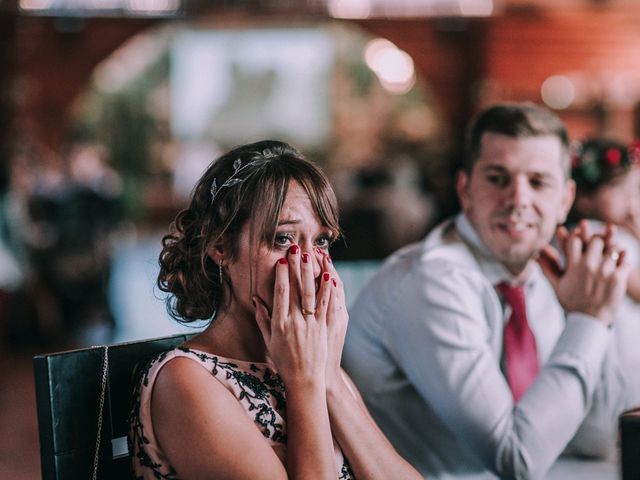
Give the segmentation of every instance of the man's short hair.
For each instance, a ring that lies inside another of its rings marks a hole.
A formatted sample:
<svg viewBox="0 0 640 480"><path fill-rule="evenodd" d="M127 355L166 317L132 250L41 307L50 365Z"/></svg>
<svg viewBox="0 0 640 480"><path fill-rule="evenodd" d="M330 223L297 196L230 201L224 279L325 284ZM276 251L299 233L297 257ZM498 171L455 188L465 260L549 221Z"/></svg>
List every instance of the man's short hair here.
<svg viewBox="0 0 640 480"><path fill-rule="evenodd" d="M520 138L550 135L557 137L561 141L562 151L562 165L566 178L570 178L570 144L567 131L561 119L547 108L527 102L528 103L510 103L498 104L481 111L472 122L467 134L464 168L469 175L480 155L482 136L488 132L495 133L515 138Z"/></svg>

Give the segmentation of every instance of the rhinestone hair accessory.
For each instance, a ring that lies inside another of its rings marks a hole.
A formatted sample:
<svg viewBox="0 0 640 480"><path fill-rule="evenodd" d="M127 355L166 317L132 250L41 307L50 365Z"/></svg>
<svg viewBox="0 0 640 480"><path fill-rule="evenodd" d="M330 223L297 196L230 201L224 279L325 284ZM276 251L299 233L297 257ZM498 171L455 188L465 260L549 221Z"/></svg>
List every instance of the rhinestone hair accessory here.
<svg viewBox="0 0 640 480"><path fill-rule="evenodd" d="M251 167L259 166L278 156L269 149L265 149L256 155L247 163L243 164L241 159L237 158L233 164L234 172L225 182L218 186L216 176L213 180L210 189L212 205L216 197L221 190L226 187L231 187L243 182L246 178L240 178L239 175L245 170Z"/></svg>

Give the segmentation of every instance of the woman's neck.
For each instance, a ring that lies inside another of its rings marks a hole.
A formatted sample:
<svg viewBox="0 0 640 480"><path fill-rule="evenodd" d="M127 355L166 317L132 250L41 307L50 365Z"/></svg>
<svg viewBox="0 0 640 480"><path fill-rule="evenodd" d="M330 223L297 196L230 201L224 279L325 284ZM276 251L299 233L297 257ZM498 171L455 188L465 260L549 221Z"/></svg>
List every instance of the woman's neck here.
<svg viewBox="0 0 640 480"><path fill-rule="evenodd" d="M201 333L186 343L188 347L200 349L224 357L247 361L266 362L266 350L262 336L255 320L248 312L231 308L219 313L208 327Z"/></svg>

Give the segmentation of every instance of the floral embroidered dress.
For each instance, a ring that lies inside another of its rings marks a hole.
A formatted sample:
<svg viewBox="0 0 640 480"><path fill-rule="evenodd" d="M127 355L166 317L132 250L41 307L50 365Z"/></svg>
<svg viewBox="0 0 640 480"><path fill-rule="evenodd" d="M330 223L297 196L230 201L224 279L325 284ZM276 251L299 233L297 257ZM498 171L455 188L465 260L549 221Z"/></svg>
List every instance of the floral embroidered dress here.
<svg viewBox="0 0 640 480"><path fill-rule="evenodd" d="M134 393L133 406L130 418L129 447L131 454L135 478L142 480L160 479L179 480L179 477L158 445L153 428L150 401L157 374L166 363L175 358L182 357L191 359L206 369L234 395L269 443L273 446L287 446L285 389L280 376L263 363L255 363L230 359L183 347L178 347L157 356L147 365L142 373L140 381ZM338 480L350 480L355 478L349 465L334 439Z"/></svg>

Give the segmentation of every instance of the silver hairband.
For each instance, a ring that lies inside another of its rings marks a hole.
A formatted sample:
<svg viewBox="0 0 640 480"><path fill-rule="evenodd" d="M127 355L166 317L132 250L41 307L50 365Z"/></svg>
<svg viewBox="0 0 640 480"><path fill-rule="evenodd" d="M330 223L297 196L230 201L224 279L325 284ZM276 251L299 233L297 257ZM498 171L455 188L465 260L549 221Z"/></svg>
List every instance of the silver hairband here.
<svg viewBox="0 0 640 480"><path fill-rule="evenodd" d="M211 203L213 203L219 191L226 187L230 187L243 182L247 178L238 178L238 174L249 167L261 165L273 158L277 157L278 155L274 153L269 149L265 149L249 162L243 165L240 158L236 159L233 164L234 172L222 185L218 186L216 177L214 177L210 190L211 196Z"/></svg>

